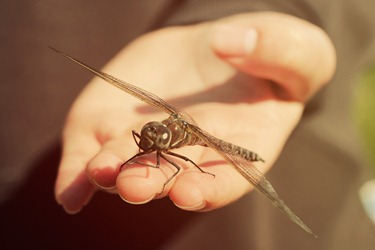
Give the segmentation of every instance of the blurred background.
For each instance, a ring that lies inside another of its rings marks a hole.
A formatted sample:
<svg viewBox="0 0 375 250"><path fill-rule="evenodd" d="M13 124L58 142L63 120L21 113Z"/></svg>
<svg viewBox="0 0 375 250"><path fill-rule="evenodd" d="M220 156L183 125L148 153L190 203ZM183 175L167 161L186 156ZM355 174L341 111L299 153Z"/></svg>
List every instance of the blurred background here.
<svg viewBox="0 0 375 250"><path fill-rule="evenodd" d="M365 146L368 165L372 167L370 170L373 177L375 177L375 66L372 67L364 72L360 80L360 83L353 107L353 117L356 121L362 137L362 140ZM374 178L363 185L360 191L360 196L367 213L375 224L375 178Z"/></svg>
<svg viewBox="0 0 375 250"><path fill-rule="evenodd" d="M160 22L158 17L168 1L144 1L143 6L130 1L115 0L110 2L97 0L89 1L64 1L50 0L20 1L4 0L0 9L0 140L1 144L0 157L0 248L5 249L45 248L56 249L73 249L104 248L109 249L120 246L130 249L154 249L164 244L184 227L195 219L215 216L224 219L217 224L224 227L230 223L225 216L232 208L225 208L206 214L186 212L176 208L168 199L162 199L140 206L126 204L119 197L102 192L98 192L90 204L78 215L69 215L54 201L53 188L60 156L60 132L63 126L65 116L72 102L92 76L51 51L47 46L52 46L76 56L96 67L100 68L122 48L133 39L148 30L151 23ZM360 84L351 110L352 118L361 134L372 176L375 172L375 67L362 74L354 85ZM361 199L368 213L373 219L375 212L375 190L373 182L368 182L361 189ZM235 216L239 211L245 214L250 212L241 202L232 212ZM265 209L275 209L265 201ZM348 64L345 70L356 68ZM129 18L138 24L128 22ZM263 205L254 201L254 205ZM241 224L240 220L232 224Z"/></svg>

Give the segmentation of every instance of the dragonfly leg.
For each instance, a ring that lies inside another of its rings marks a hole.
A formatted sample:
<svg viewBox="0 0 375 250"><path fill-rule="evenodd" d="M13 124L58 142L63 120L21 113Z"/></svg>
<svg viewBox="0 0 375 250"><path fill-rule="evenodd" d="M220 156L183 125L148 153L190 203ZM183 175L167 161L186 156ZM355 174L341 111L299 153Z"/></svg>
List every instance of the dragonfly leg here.
<svg viewBox="0 0 375 250"><path fill-rule="evenodd" d="M157 194L160 195L163 193L166 186L180 171L181 168L177 164L166 157L159 151L158 150L157 154L160 158L161 157L175 167L178 170L170 177L169 177L163 185L162 189L160 193Z"/></svg>
<svg viewBox="0 0 375 250"><path fill-rule="evenodd" d="M175 167L177 170L172 176L167 179L167 180L163 185L162 189L160 193L157 193L157 195L161 195L163 193L166 186L179 172L180 171L180 167L174 162L164 156L161 151L157 151L156 153L157 161L156 165L153 165L136 161L134 162L145 166L156 168L159 168L160 166L160 157L162 158ZM129 163L134 159L138 157L149 153L147 152L142 152L138 153L121 165L120 169L121 171L121 168Z"/></svg>
<svg viewBox="0 0 375 250"><path fill-rule="evenodd" d="M120 166L119 171L121 171L123 167L132 163L132 160L146 154L149 154L149 152L143 152L145 151L141 152L140 152L135 155L129 159ZM138 163L142 165L146 165L149 166L149 164L139 163L141 162L136 161L134 162ZM154 165L153 167L155 167Z"/></svg>
<svg viewBox="0 0 375 250"><path fill-rule="evenodd" d="M157 170L160 166L160 154L158 151L156 156L157 161L156 165L148 164L149 163L144 163L139 161L135 161L135 163L137 163L141 165L150 167L155 168L157 168ZM141 154L137 156L144 155L142 154L138 153ZM143 153L146 154L150 154L148 153ZM132 158L134 158L133 156Z"/></svg>
<svg viewBox="0 0 375 250"><path fill-rule="evenodd" d="M141 136L134 130L132 130L132 132L133 138L139 149L139 153L140 151L140 147L139 142L138 140L137 142L137 137L139 141L140 140Z"/></svg>
<svg viewBox="0 0 375 250"><path fill-rule="evenodd" d="M181 158L182 159L191 163L198 169L203 173L211 175L214 177L215 177L215 175L211 173L207 172L203 170L193 161L187 157L173 152L168 151L170 152L166 152L166 153L175 157Z"/></svg>

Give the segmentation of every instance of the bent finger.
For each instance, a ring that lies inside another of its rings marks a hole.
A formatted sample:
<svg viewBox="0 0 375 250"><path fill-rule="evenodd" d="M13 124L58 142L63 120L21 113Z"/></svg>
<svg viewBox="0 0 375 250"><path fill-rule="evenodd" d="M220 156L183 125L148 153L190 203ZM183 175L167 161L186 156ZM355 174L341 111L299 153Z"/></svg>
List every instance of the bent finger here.
<svg viewBox="0 0 375 250"><path fill-rule="evenodd" d="M206 172L204 173L194 170L185 172L179 177L169 193L170 198L178 208L190 211L208 211L222 207L238 199L248 192L252 187L237 171L224 160L218 158L217 153L211 150L207 150L202 159L200 166Z"/></svg>
<svg viewBox="0 0 375 250"><path fill-rule="evenodd" d="M88 163L98 150L100 146L93 136L83 133L64 134L62 159L61 160L55 185L55 197L58 203L61 204L68 213L76 213L80 211L84 205L86 205L94 193L95 192L95 188L86 176L86 167Z"/></svg>
<svg viewBox="0 0 375 250"><path fill-rule="evenodd" d="M117 138L109 140L103 144L100 150L90 162L87 168L87 175L91 180L95 184L99 187L98 188L110 191L116 188L116 180L119 173L121 165L125 162L129 155L134 155L136 150L133 143L129 138L125 138L117 137Z"/></svg>
<svg viewBox="0 0 375 250"><path fill-rule="evenodd" d="M289 93L292 98L303 101L310 97L325 83L331 78L334 72L336 64L336 59L334 47L325 32L318 27L303 20L288 15L272 13L258 13L254 14L249 14L239 15L222 20L215 25L212 32L211 45L216 54L239 69L252 75L258 77L271 80L279 84Z"/></svg>

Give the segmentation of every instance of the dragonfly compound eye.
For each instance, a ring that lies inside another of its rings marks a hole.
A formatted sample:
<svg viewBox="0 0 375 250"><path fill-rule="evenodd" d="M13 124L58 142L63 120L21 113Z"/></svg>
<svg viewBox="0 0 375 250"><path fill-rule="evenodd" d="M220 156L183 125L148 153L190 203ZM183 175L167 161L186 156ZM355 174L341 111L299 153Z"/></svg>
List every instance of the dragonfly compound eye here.
<svg viewBox="0 0 375 250"><path fill-rule="evenodd" d="M147 151L149 150L153 150L160 151L168 148L170 144L171 138L171 132L165 125L160 122L150 122L145 125L144 126L141 131L140 146L142 149Z"/></svg>

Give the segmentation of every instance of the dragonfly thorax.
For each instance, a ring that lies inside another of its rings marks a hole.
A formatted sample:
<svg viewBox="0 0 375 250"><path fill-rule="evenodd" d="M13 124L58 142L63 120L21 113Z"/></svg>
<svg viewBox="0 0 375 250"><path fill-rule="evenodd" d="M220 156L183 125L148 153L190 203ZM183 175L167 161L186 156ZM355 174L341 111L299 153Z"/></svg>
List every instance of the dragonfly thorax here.
<svg viewBox="0 0 375 250"><path fill-rule="evenodd" d="M171 139L172 137L172 133L168 127L162 123L160 122L154 121L148 123L144 125L141 131L139 145L140 148L145 151L162 151L168 149L170 146Z"/></svg>

